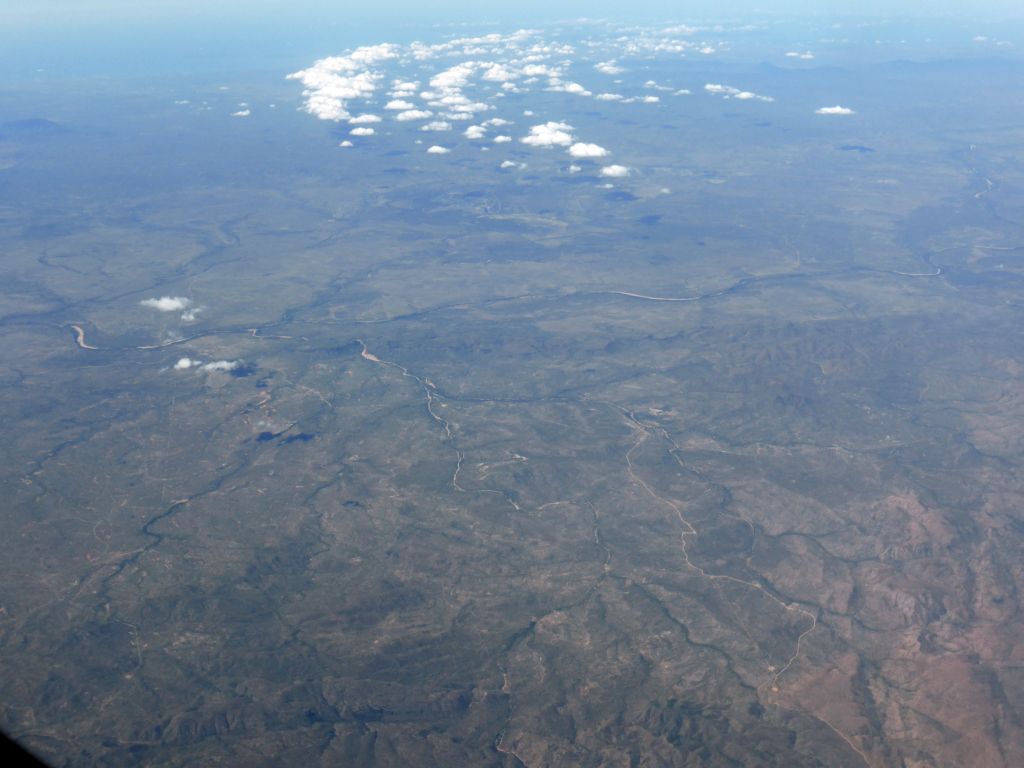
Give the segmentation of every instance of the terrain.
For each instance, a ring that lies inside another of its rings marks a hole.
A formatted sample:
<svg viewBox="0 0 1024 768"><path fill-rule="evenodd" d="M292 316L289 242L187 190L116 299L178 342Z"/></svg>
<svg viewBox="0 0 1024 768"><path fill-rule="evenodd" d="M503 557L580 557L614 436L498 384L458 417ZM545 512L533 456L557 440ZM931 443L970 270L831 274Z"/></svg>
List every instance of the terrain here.
<svg viewBox="0 0 1024 768"><path fill-rule="evenodd" d="M3 91L3 112L20 116L0 126L0 299L3 527L0 563L0 727L53 765L698 766L1014 766L1024 761L1024 564L1024 236L1020 104L1003 98L1018 73L1014 61L889 61L839 69L764 62L640 59L623 67L693 93L640 111L539 92L506 151L453 143L451 155L429 156L402 125L346 150L338 126L304 115L298 86L282 77L218 82L90 83L74 95L55 84ZM530 123L567 118L602 144L631 137L615 154L632 172L610 182L599 164L521 145ZM744 76L775 102L723 101L700 89ZM859 106L850 120L812 114L840 86ZM281 106L244 119L228 116L239 99Z"/></svg>

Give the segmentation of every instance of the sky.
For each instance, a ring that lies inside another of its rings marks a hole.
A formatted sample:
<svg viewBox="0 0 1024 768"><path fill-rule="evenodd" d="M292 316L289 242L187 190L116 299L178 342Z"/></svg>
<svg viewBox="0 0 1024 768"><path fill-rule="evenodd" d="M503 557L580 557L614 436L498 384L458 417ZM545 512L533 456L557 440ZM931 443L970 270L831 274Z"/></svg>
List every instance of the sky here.
<svg viewBox="0 0 1024 768"><path fill-rule="evenodd" d="M832 18L839 16L958 16L978 21L980 34L1001 18L1024 20L1024 4L1016 0L983 0L969 4L961 0L860 0L840 3L817 0L587 0L520 0L508 4L475 0L379 0L361 3L345 0L32 0L0 1L0 80L17 81L45 72L54 77L228 71L268 71L293 68L312 57L328 55L363 44L386 41L401 43L443 36L459 23L480 32L489 24L507 29L586 17L641 23L667 21L683 22L753 20L774 16Z"/></svg>
<svg viewBox="0 0 1024 768"><path fill-rule="evenodd" d="M1024 9L1018 0L979 0L969 3L959 0L858 0L854 2L823 2L819 0L641 0L627 3L620 0L521 0L513 3L489 3L478 0L442 0L428 4L417 0L378 0L372 3L354 3L349 0L227 0L211 3L205 0L98 0L32 0L0 4L0 25L78 23L84 21L150 21L169 18L219 19L265 18L283 15L369 22L479 20L551 19L553 10L562 17L612 17L618 19L649 17L723 16L728 14L893 15L931 16L951 14L976 18L1023 17Z"/></svg>

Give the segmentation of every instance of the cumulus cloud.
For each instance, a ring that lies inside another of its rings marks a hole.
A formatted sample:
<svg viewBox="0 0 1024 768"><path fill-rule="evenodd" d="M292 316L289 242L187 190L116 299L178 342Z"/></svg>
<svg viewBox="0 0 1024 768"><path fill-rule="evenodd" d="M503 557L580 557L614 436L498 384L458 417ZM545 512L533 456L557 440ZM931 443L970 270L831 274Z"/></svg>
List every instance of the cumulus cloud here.
<svg viewBox="0 0 1024 768"><path fill-rule="evenodd" d="M767 102L773 102L774 98L757 94L750 91L746 91L726 85L709 83L704 86L704 90L709 94L720 95L727 99L732 98L743 100L755 100Z"/></svg>
<svg viewBox="0 0 1024 768"><path fill-rule="evenodd" d="M518 78L518 73L511 70L505 65L497 63L490 63L487 67L482 76L483 80L487 81L504 83Z"/></svg>
<svg viewBox="0 0 1024 768"><path fill-rule="evenodd" d="M600 62L594 65L594 69L604 74L611 75L620 74L626 70L621 67L613 60L602 62Z"/></svg>
<svg viewBox="0 0 1024 768"><path fill-rule="evenodd" d="M509 120L501 118L492 118L484 121L483 125L488 126L492 126L497 127L506 126L512 124Z"/></svg>
<svg viewBox="0 0 1024 768"><path fill-rule="evenodd" d="M244 108L232 113L231 112L231 116L236 117L247 117L251 115L251 110L248 108Z"/></svg>
<svg viewBox="0 0 1024 768"><path fill-rule="evenodd" d="M660 103L660 97L656 96L644 96L641 101L644 103Z"/></svg>
<svg viewBox="0 0 1024 768"><path fill-rule="evenodd" d="M340 142L338 146L343 148L347 148L352 147L354 146L353 142L349 140L345 140L341 142Z"/></svg>
<svg viewBox="0 0 1024 768"><path fill-rule="evenodd" d="M611 165L601 168L601 175L605 177L618 178L625 177L630 174L630 170L628 167L620 165Z"/></svg>
<svg viewBox="0 0 1024 768"><path fill-rule="evenodd" d="M510 169L514 168L519 169L524 169L527 167L525 163L520 163L508 160L504 160L499 166L499 168L504 169Z"/></svg>
<svg viewBox="0 0 1024 768"><path fill-rule="evenodd" d="M185 370L200 365L199 361L193 360L187 357L182 357L173 366L174 370Z"/></svg>
<svg viewBox="0 0 1024 768"><path fill-rule="evenodd" d="M423 110L417 110L414 109L401 112L396 115L395 119L401 122L425 119L432 117L433 113L431 111Z"/></svg>
<svg viewBox="0 0 1024 768"><path fill-rule="evenodd" d="M826 107L822 107L815 110L815 114L822 115L850 115L855 114L853 109L837 105L836 106Z"/></svg>
<svg viewBox="0 0 1024 768"><path fill-rule="evenodd" d="M692 35L699 31L698 28L689 26L684 24L680 24L662 29L661 32L664 35Z"/></svg>
<svg viewBox="0 0 1024 768"><path fill-rule="evenodd" d="M434 131L439 132L450 131L452 127L451 123L444 121L433 121L424 125L419 129L422 131Z"/></svg>
<svg viewBox="0 0 1024 768"><path fill-rule="evenodd" d="M190 299L183 297L177 297L163 296L165 297L145 299L139 302L141 305L155 309L164 312L180 311L188 309L192 303Z"/></svg>
<svg viewBox="0 0 1024 768"><path fill-rule="evenodd" d="M573 143L572 126L566 123L551 121L540 125L532 126L529 135L520 139L521 142L529 145L543 147L564 146L568 147Z"/></svg>
<svg viewBox="0 0 1024 768"><path fill-rule="evenodd" d="M310 68L290 74L287 78L300 81L304 87L303 95L307 98L302 109L320 119L336 121L350 117L345 105L348 100L367 97L373 94L381 75L371 69L374 65L398 57L398 47L390 43L358 48L347 55L331 57L319 60Z"/></svg>
<svg viewBox="0 0 1024 768"><path fill-rule="evenodd" d="M357 116L349 118L348 122L352 125L357 125L372 124L381 122L382 118L373 114L362 114Z"/></svg>
<svg viewBox="0 0 1024 768"><path fill-rule="evenodd" d="M470 79L476 70L477 66L476 62L462 62L438 74L431 78L430 83L432 88L442 91L454 90L463 88L468 84ZM502 80L509 78L502 77Z"/></svg>
<svg viewBox="0 0 1024 768"><path fill-rule="evenodd" d="M481 139L485 137L486 129L479 125L470 125L464 132L465 137L471 139Z"/></svg>
<svg viewBox="0 0 1024 768"><path fill-rule="evenodd" d="M547 90L553 92L562 92L585 96L589 96L593 93L578 83L574 82L564 83L553 81Z"/></svg>
<svg viewBox="0 0 1024 768"><path fill-rule="evenodd" d="M397 111L414 109L416 105L410 102L400 99L394 99L387 103L384 108L388 110L395 110Z"/></svg>
<svg viewBox="0 0 1024 768"><path fill-rule="evenodd" d="M202 308L197 307L186 310L182 314L180 319L184 322L193 322L197 319L198 313L202 311Z"/></svg>
<svg viewBox="0 0 1024 768"><path fill-rule="evenodd" d="M496 143L507 143L512 141L512 137L507 135L499 135L494 137L493 142Z"/></svg>
<svg viewBox="0 0 1024 768"><path fill-rule="evenodd" d="M573 158L595 158L604 157L610 154L608 150L596 144L579 142L570 146L569 153Z"/></svg>
<svg viewBox="0 0 1024 768"><path fill-rule="evenodd" d="M368 127L356 127L350 131L350 135L355 136L370 136L375 134L375 129Z"/></svg>
<svg viewBox="0 0 1024 768"><path fill-rule="evenodd" d="M810 60L815 58L813 53L809 51L802 52L794 51L790 51L785 54L786 57L792 58L796 58L804 60Z"/></svg>
<svg viewBox="0 0 1024 768"><path fill-rule="evenodd" d="M427 154L448 154L451 150L442 146L437 145L433 145L427 149Z"/></svg>
<svg viewBox="0 0 1024 768"><path fill-rule="evenodd" d="M212 372L216 371L223 372L228 372L237 369L242 364L238 361L230 361L223 360L219 361L215 361L203 364L198 367L201 371Z"/></svg>
<svg viewBox="0 0 1024 768"><path fill-rule="evenodd" d="M624 98L621 94L611 93L600 93L595 96L595 99L603 101L620 101Z"/></svg>

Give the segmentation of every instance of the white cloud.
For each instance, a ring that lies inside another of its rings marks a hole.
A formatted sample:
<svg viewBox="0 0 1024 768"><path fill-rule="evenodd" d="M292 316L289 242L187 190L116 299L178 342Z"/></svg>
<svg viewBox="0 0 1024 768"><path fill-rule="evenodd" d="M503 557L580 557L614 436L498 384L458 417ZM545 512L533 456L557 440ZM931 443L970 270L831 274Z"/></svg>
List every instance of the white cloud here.
<svg viewBox="0 0 1024 768"><path fill-rule="evenodd" d="M700 29L683 24L682 24L662 29L661 31L663 35L691 35L696 33Z"/></svg>
<svg viewBox="0 0 1024 768"><path fill-rule="evenodd" d="M396 115L395 119L399 121L409 121L425 119L432 117L433 113L431 111L423 110L417 110L416 109L403 111Z"/></svg>
<svg viewBox="0 0 1024 768"><path fill-rule="evenodd" d="M813 53L809 51L803 52L794 51L790 51L785 54L786 57L792 58L796 58L804 60L810 60L815 58Z"/></svg>
<svg viewBox="0 0 1024 768"><path fill-rule="evenodd" d="M562 73L562 69L545 64L530 64L522 68L522 74L527 77L559 77Z"/></svg>
<svg viewBox="0 0 1024 768"><path fill-rule="evenodd" d="M512 80L518 77L518 73L512 71L502 64L498 63L490 63L482 76L482 80L494 82L504 82Z"/></svg>
<svg viewBox="0 0 1024 768"><path fill-rule="evenodd" d="M345 140L341 142L340 142L338 146L343 148L347 148L352 147L354 146L353 142L349 140Z"/></svg>
<svg viewBox="0 0 1024 768"><path fill-rule="evenodd" d="M504 160L499 166L499 168L504 169L510 169L514 168L519 169L524 169L527 167L525 163L520 163L508 160Z"/></svg>
<svg viewBox="0 0 1024 768"><path fill-rule="evenodd" d="M355 136L370 136L375 134L375 129L368 127L356 127L350 131L350 135Z"/></svg>
<svg viewBox="0 0 1024 768"><path fill-rule="evenodd" d="M387 103L384 108L388 110L409 110L414 109L416 105L407 101L399 99L394 99Z"/></svg>
<svg viewBox="0 0 1024 768"><path fill-rule="evenodd" d="M240 367L241 361L232 361L222 360L203 363L199 360L193 359L186 357L182 357L177 361L173 367L174 370L188 370L193 368L207 372L229 372Z"/></svg>
<svg viewBox="0 0 1024 768"><path fill-rule="evenodd" d="M646 96L642 98L642 103L660 103L660 97L656 96Z"/></svg>
<svg viewBox="0 0 1024 768"><path fill-rule="evenodd" d="M251 110L247 108L231 113L231 116L236 117L247 117L251 115Z"/></svg>
<svg viewBox="0 0 1024 768"><path fill-rule="evenodd" d="M575 158L595 158L604 157L609 154L608 150L596 144L590 143L584 143L580 142L572 145L569 149L569 154Z"/></svg>
<svg viewBox="0 0 1024 768"><path fill-rule="evenodd" d="M815 114L824 115L850 115L855 114L854 110L843 106L835 105L837 106L826 107L822 107L815 110Z"/></svg>
<svg viewBox="0 0 1024 768"><path fill-rule="evenodd" d="M574 82L562 83L553 81L547 90L553 92L562 92L585 96L589 96L593 93L578 83Z"/></svg>
<svg viewBox="0 0 1024 768"><path fill-rule="evenodd" d="M451 150L447 148L437 145L433 145L427 149L427 154L448 154Z"/></svg>
<svg viewBox="0 0 1024 768"><path fill-rule="evenodd" d="M438 74L431 78L430 83L432 88L443 91L447 90L460 89L466 86L478 65L474 62L470 61L456 65Z"/></svg>
<svg viewBox="0 0 1024 768"><path fill-rule="evenodd" d="M523 113L524 116L531 117L535 114L533 110L524 110Z"/></svg>
<svg viewBox="0 0 1024 768"><path fill-rule="evenodd" d="M396 58L398 54L398 46L388 43L384 43L370 46L365 46L355 49L347 58L349 63L345 63L343 66L355 69L360 66L370 66L380 62Z"/></svg>
<svg viewBox="0 0 1024 768"><path fill-rule="evenodd" d="M774 98L757 94L753 92L743 90L726 85L709 83L704 86L704 90L709 94L720 95L727 99L732 98L743 100L755 100L767 102L773 102Z"/></svg>
<svg viewBox="0 0 1024 768"><path fill-rule="evenodd" d="M507 135L497 135L493 140L494 143L507 143L512 141L512 137Z"/></svg>
<svg viewBox="0 0 1024 768"><path fill-rule="evenodd" d="M202 311L202 308L196 307L187 310L181 314L181 320L184 322L193 322L197 319L198 313Z"/></svg>
<svg viewBox="0 0 1024 768"><path fill-rule="evenodd" d="M163 312L181 311L189 308L192 303L190 299L183 297L177 297L163 296L165 297L147 299L140 301L141 305L159 310Z"/></svg>
<svg viewBox="0 0 1024 768"><path fill-rule="evenodd" d="M469 102L450 105L441 102L444 106L448 106L455 113L467 114L470 115L477 112L487 111L493 109L491 105L481 102Z"/></svg>
<svg viewBox="0 0 1024 768"><path fill-rule="evenodd" d="M600 93L595 96L595 99L603 101L620 101L624 98L621 94L609 93Z"/></svg>
<svg viewBox="0 0 1024 768"><path fill-rule="evenodd" d="M484 121L483 125L488 126L500 127L505 126L512 124L511 121L501 118L492 118Z"/></svg>
<svg viewBox="0 0 1024 768"><path fill-rule="evenodd" d="M625 177L630 174L630 170L628 167L620 165L611 165L601 168L601 175L606 177L617 178Z"/></svg>
<svg viewBox="0 0 1024 768"><path fill-rule="evenodd" d="M374 65L398 56L398 47L389 43L359 48L344 56L330 57L316 61L312 67L287 75L288 79L300 80L304 87L303 95L307 98L302 109L320 119L336 121L350 117L345 104L350 99L366 98L372 94L381 75L369 69Z"/></svg>
<svg viewBox="0 0 1024 768"><path fill-rule="evenodd" d="M476 125L468 126L464 132L465 137L471 139L481 139L485 137L486 131L482 126Z"/></svg>
<svg viewBox="0 0 1024 768"><path fill-rule="evenodd" d="M572 126L564 123L554 121L531 127L529 135L519 140L523 143L534 146L550 147L557 146L569 146L573 143Z"/></svg>
<svg viewBox="0 0 1024 768"><path fill-rule="evenodd" d="M381 122L382 118L373 114L361 114L361 115L353 117L348 120L349 124L354 125L372 124Z"/></svg>
<svg viewBox="0 0 1024 768"><path fill-rule="evenodd" d="M230 361L223 360L219 361L215 361L203 364L199 366L200 371L213 372L217 371L222 372L226 372L237 369L241 365L239 361ZM190 361L194 363L195 365L195 361Z"/></svg>
<svg viewBox="0 0 1024 768"><path fill-rule="evenodd" d="M620 74L625 71L622 67L618 66L614 60L609 60L611 61L600 62L594 65L594 69L604 74L611 75Z"/></svg>
<svg viewBox="0 0 1024 768"><path fill-rule="evenodd" d="M433 121L424 125L419 129L422 131L436 131L438 132L449 131L453 128L450 122L442 121Z"/></svg>

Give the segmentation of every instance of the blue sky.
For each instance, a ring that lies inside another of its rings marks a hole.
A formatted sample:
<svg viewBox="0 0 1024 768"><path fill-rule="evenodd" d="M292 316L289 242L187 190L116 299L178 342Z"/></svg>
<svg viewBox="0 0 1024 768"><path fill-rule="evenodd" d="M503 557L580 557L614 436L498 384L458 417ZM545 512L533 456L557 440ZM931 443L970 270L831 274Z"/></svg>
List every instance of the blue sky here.
<svg viewBox="0 0 1024 768"><path fill-rule="evenodd" d="M636 2L601 0L521 0L511 3L482 2L478 0L444 0L432 3L409 0L378 0L364 4L348 0L221 0L215 3L197 0L27 0L0 5L0 24L28 23L59 24L71 21L142 21L172 18L256 18L283 14L377 22L407 19L417 21L462 19L466 20L564 17L581 16L607 16L621 18L636 16L687 17L733 14L790 14L841 15L890 14L919 16L954 14L971 18L1024 17L1024 5L1017 0L979 0L968 4L963 0L859 0L855 2L825 2L810 0L643 0Z"/></svg>
<svg viewBox="0 0 1024 768"><path fill-rule="evenodd" d="M434 30L431 25L464 22L476 32L489 22L498 22L505 28L584 17L643 22L657 21L752 20L771 15L818 17L884 15L940 16L953 14L978 22L976 33L991 34L996 18L1024 18L1024 4L1017 0L983 0L970 6L963 0L861 0L841 3L816 0L641 0L630 2L603 0L522 0L505 4L475 0L375 0L366 3L347 0L15 0L0 1L0 80L21 80L44 71L50 76L112 75L237 70L278 70L301 66L312 57L333 54L352 46L383 41L400 42L439 37L452 29Z"/></svg>

